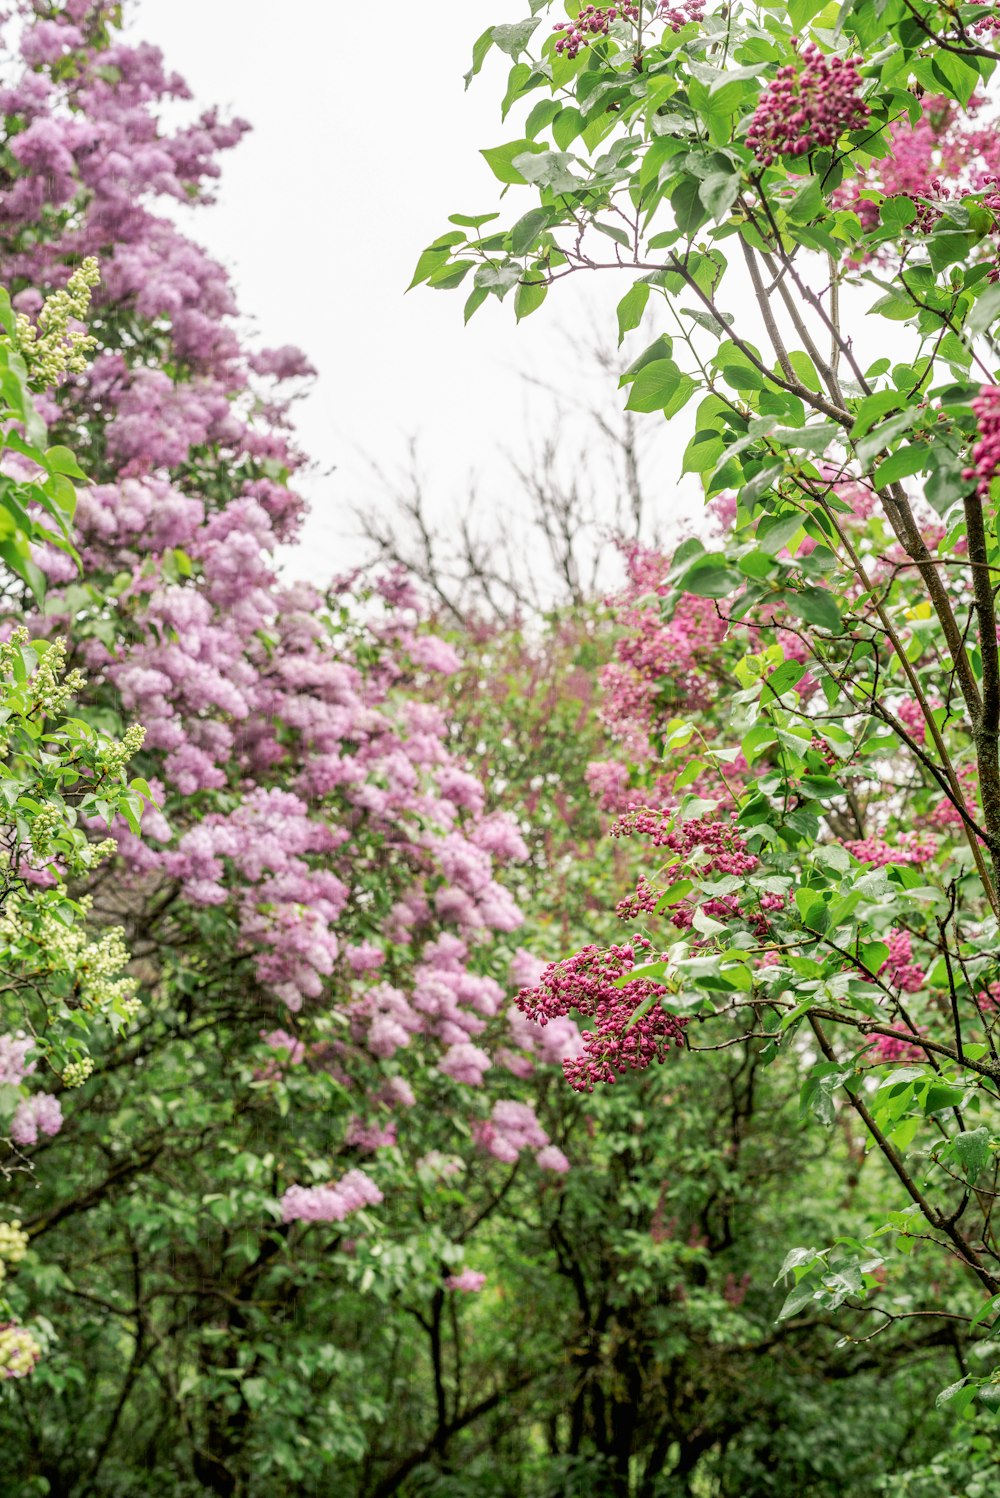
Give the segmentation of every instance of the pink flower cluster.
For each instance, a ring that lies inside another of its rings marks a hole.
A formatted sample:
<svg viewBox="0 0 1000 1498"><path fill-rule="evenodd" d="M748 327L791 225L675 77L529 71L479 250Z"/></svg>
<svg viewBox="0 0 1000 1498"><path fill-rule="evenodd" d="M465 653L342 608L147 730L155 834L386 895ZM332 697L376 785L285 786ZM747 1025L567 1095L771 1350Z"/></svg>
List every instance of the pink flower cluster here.
<svg viewBox="0 0 1000 1498"><path fill-rule="evenodd" d="M939 204L953 195L942 179L947 179L958 192L984 190L1000 173L1000 140L989 122L979 125L973 122L987 99L977 93L965 109L945 96L924 96L921 116L913 126L905 118L890 127L892 150L866 171L852 178L833 195L834 207L853 209L867 231L878 227L880 196L909 196L918 210L915 225L920 232L930 232L940 217ZM992 207L987 197L985 206Z"/></svg>
<svg viewBox="0 0 1000 1498"><path fill-rule="evenodd" d="M355 1169L347 1172L338 1183L320 1187L290 1186L281 1199L282 1222L341 1222L350 1214L365 1207L380 1204L384 1195L371 1179L361 1171Z"/></svg>
<svg viewBox="0 0 1000 1498"><path fill-rule="evenodd" d="M576 1091L591 1091L598 1082L612 1083L627 1069L641 1070L665 1059L671 1047L682 1047L686 1021L670 1014L656 1001L668 993L663 985L643 977L620 987L615 983L640 963L652 959L650 942L638 936L632 942L603 950L591 944L569 958L548 966L536 987L522 990L517 999L518 1008L541 1026L575 1012L595 1021L593 1028L583 1030L581 1054L563 1063L564 1074ZM637 1013L647 999L653 1001L644 1014Z"/></svg>
<svg viewBox="0 0 1000 1498"><path fill-rule="evenodd" d="M589 46L592 38L608 34L611 25L620 15L622 19L634 21L638 15L638 4L626 2L604 8L589 4L582 6L575 21L555 24L553 30L561 34L555 44L555 51L559 54L564 53L570 59L574 59L581 49Z"/></svg>
<svg viewBox="0 0 1000 1498"><path fill-rule="evenodd" d="M397 1137L397 1124L391 1120L384 1128L376 1122L367 1122L356 1116L350 1120L345 1135L345 1144L364 1153L374 1153L381 1149L395 1145Z"/></svg>
<svg viewBox="0 0 1000 1498"><path fill-rule="evenodd" d="M834 145L845 132L862 129L869 117L870 109L859 97L861 82L856 58L822 52L816 44L810 41L801 46L798 65L788 64L779 69L773 82L760 98L751 121L746 140L747 146L764 166L769 166L780 156L802 156L813 150Z"/></svg>
<svg viewBox="0 0 1000 1498"><path fill-rule="evenodd" d="M938 840L933 834L913 831L901 833L894 847L881 838L872 834L864 839L846 840L842 846L862 863L869 863L877 867L885 867L891 864L904 865L921 865L932 860L938 851Z"/></svg>
<svg viewBox="0 0 1000 1498"><path fill-rule="evenodd" d="M446 1276L444 1280L444 1287L449 1290L464 1293L476 1293L480 1291L486 1282L486 1274L469 1269L464 1269L460 1273Z"/></svg>
<svg viewBox="0 0 1000 1498"><path fill-rule="evenodd" d="M0 1035L0 1085L5 1084L18 1087L24 1078L35 1070L35 1063L29 1062L27 1058L33 1048L34 1042L32 1037L20 1033Z"/></svg>
<svg viewBox="0 0 1000 1498"><path fill-rule="evenodd" d="M866 1057L872 1064L888 1064L912 1061L921 1062L927 1059L925 1051L915 1042L911 1042L895 1036L885 1035L875 1035L866 1051Z"/></svg>
<svg viewBox="0 0 1000 1498"><path fill-rule="evenodd" d="M630 808L610 829L613 837L639 836L647 839L656 847L666 848L677 854L680 867L696 867L700 878L714 874L745 877L759 866L759 859L747 851L747 845L737 829L735 812L728 820L701 818L675 824L671 813L646 807Z"/></svg>
<svg viewBox="0 0 1000 1498"><path fill-rule="evenodd" d="M972 465L963 470L963 479L977 481L978 494L988 496L991 482L1000 464L1000 386L984 385L971 403L976 416L979 438L972 448Z"/></svg>
<svg viewBox="0 0 1000 1498"><path fill-rule="evenodd" d="M705 0L687 0L679 6L671 6L668 0L661 0L656 17L667 24L671 31L678 32L686 25L692 22L700 23L704 19L705 7Z"/></svg>
<svg viewBox="0 0 1000 1498"><path fill-rule="evenodd" d="M61 1105L57 1097L41 1092L21 1100L17 1105L10 1126L10 1137L18 1146L25 1147L37 1143L39 1133L51 1137L58 1133L62 1126L63 1120Z"/></svg>
<svg viewBox="0 0 1000 1498"><path fill-rule="evenodd" d="M19 287L18 307L31 317L83 255L97 254L103 276L95 302L101 327L121 330L88 371L42 397L43 415L56 428L93 437L85 460L96 483L80 490L77 531L86 591L115 600L113 629L103 607L82 617L75 566L54 547L36 553L50 586L41 630L70 634L98 701L148 729L141 767L165 813L147 812L140 841L121 823L114 830L134 889L169 894L172 920L199 927L211 910L237 967L233 995L248 994L248 1037L258 1056L259 1005L301 1013L300 1034L323 1006L341 1005L350 1023L326 1057L308 1045L309 1062L372 1076L371 1095L379 1096L385 1064L421 1035L420 1058L462 1084L482 1085L496 1040L511 1040L502 985L478 971L490 932L515 932L522 918L498 871L529 853L515 822L487 809L483 785L451 751L445 714L421 698L430 673L449 674L460 664L453 646L429 631L410 579L395 571L329 605L320 590L279 578L276 550L295 536L304 508L293 486L303 464L279 382L308 378L312 366L295 348L253 351L243 345L229 276L180 228L173 206L210 203L222 153L239 142L247 126L210 112L177 124L188 90L154 47L131 43L76 1L55 19L22 4L21 57L3 75L0 104L16 120L0 217L4 280ZM338 1185L286 1198L286 1208L336 1219L360 1187L351 1175ZM269 1077L304 1060L306 1040L267 1028ZM24 1140L55 1127L58 1102L27 1099L15 1123ZM0 1041L0 1068L25 1073L19 1039ZM367 902L376 883L392 904L373 918Z"/></svg>
<svg viewBox="0 0 1000 1498"><path fill-rule="evenodd" d="M622 595L612 600L622 633L615 650L616 659L602 671L603 706L600 713L608 729L630 754L644 760L650 756L649 739L667 717L709 705L715 685L707 668L729 627L712 600L683 594L669 619L663 619L655 598L667 596L669 560L660 553L633 544L623 548L628 583ZM589 778L608 809L616 809L615 798L624 789L619 772L603 766L590 772Z"/></svg>
<svg viewBox="0 0 1000 1498"><path fill-rule="evenodd" d="M879 976L894 987L913 994L922 988L925 980L925 973L923 968L913 961L911 936L908 931L892 929L885 938L890 954L879 969Z"/></svg>
<svg viewBox="0 0 1000 1498"><path fill-rule="evenodd" d="M473 1124L473 1136L477 1144L495 1158L511 1165L518 1160L523 1150L532 1149L536 1151L536 1159L541 1168L563 1173L569 1169L569 1163L562 1151L550 1143L549 1137L537 1119L532 1105L511 1100L498 1100L493 1106L489 1119Z"/></svg>

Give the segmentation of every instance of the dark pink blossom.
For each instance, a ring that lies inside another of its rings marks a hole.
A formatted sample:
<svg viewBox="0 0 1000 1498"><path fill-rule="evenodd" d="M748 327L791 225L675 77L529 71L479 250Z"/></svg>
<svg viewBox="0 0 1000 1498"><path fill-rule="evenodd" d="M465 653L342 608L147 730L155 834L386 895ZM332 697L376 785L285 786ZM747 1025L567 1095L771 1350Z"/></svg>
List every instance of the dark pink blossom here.
<svg viewBox="0 0 1000 1498"><path fill-rule="evenodd" d="M528 1018L543 1026L575 1012L594 1021L594 1027L583 1031L581 1054L563 1062L564 1073L574 1089L591 1091L597 1082L612 1082L627 1069L645 1069L655 1061L662 1062L671 1048L682 1046L686 1021L668 1013L657 1001L669 992L662 984L640 977L620 988L615 981L626 975L638 964L652 959L651 943L637 936L632 942L604 950L590 945L571 957L548 967L536 987L521 991L516 1004ZM642 1015L638 1012L648 998L653 1003Z"/></svg>
<svg viewBox="0 0 1000 1498"><path fill-rule="evenodd" d="M780 156L802 156L813 150L834 146L844 133L864 128L871 110L860 98L861 81L856 58L824 52L810 40L799 48L798 64L784 65L758 101L746 138L747 146L764 166L769 166Z"/></svg>

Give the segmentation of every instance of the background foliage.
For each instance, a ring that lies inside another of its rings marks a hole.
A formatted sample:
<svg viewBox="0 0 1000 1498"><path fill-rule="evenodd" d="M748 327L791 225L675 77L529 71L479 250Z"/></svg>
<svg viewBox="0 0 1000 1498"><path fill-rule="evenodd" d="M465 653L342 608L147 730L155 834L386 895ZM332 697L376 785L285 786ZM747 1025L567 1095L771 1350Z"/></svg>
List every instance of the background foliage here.
<svg viewBox="0 0 1000 1498"><path fill-rule="evenodd" d="M987 90L996 60L992 7L885 0L856 5L551 7L480 37L471 76L495 47L510 58L507 141L483 154L517 210L455 219L420 259L414 281L532 314L571 271L626 271L618 333L653 322L653 342L623 373L627 425L603 432L624 472L618 539L625 581L610 600L595 597L579 547L580 495L545 457L524 482L561 596L545 601L520 569L517 538L442 545L411 497L406 532L372 521L380 563L318 592L279 575L274 550L300 523L291 401L312 370L298 350L250 347L225 272L176 226L168 200L201 205L245 125L212 111L178 126L185 87L153 48L123 40L118 6L38 1L6 22L2 204L0 556L6 565L0 668L5 957L0 995L0 1491L46 1494L668 1495L986 1493L996 1461L997 1082L1000 667L996 641L996 149ZM699 396L682 466L704 484L707 520L668 555L640 543L658 528L638 458L637 424L688 410ZM900 358L859 363L852 320L867 311L893 322Z"/></svg>

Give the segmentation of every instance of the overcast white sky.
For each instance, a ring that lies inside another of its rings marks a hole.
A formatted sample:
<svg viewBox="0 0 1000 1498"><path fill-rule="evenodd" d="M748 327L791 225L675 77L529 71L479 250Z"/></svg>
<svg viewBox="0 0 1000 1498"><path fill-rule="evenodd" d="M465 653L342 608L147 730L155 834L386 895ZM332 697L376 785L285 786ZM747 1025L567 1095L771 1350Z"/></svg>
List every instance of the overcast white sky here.
<svg viewBox="0 0 1000 1498"><path fill-rule="evenodd" d="M525 417L526 391L518 371L527 370L552 383L577 383L558 329L584 320L596 293L610 337L615 302L627 287L562 287L556 316L547 308L516 329L510 305L488 304L463 328L464 293L404 292L420 250L446 228L448 213L493 210L499 188L478 152L511 136L498 116L503 57L463 92L473 42L489 22L521 19L525 0L434 0L395 19L366 5L300 0L276 10L271 0L134 0L132 32L162 47L169 63L186 77L200 106L217 103L250 119L254 133L226 157L218 205L191 215L191 229L233 272L242 308L253 317L266 344L296 343L306 349L321 376L297 415L304 446L332 476L309 484L315 509L297 563L319 580L354 557L345 544L352 504L373 488L364 452L390 466L404 455L407 436L417 433L441 515L467 491L470 470L480 475L483 503L502 504L506 481L497 445L516 448Z"/></svg>
<svg viewBox="0 0 1000 1498"><path fill-rule="evenodd" d="M522 19L526 0L436 0L392 13L344 0L296 0L277 9L270 0L132 0L132 33L161 46L169 63L188 79L199 108L215 103L250 119L254 132L226 156L218 204L190 214L191 232L231 269L242 307L267 345L292 342L304 348L320 372L313 391L297 410L301 440L318 465L308 487L314 511L292 566L319 582L360 558L351 507L377 491L365 455L391 468L405 458L407 437L418 435L435 511L447 527L476 475L478 504L504 509L512 501L512 485L499 449L525 456L529 428L552 420L546 398L526 392L523 371L571 393L593 391L559 331L600 327L608 344L614 339L614 306L631 281L613 276L563 282L540 312L516 328L511 306L490 301L463 327L464 293L404 292L420 250L446 228L449 212L485 212L497 207L498 186L478 151L513 137L515 121L500 123L499 101L508 60L495 52L468 92L462 86L474 39L492 22ZM658 440L653 487L663 522L694 512L699 501L678 489L679 456L687 439L683 423ZM859 328L859 350L870 358L885 350L886 324L877 317ZM743 304L738 284L728 293L730 307ZM624 399L608 389L609 408Z"/></svg>

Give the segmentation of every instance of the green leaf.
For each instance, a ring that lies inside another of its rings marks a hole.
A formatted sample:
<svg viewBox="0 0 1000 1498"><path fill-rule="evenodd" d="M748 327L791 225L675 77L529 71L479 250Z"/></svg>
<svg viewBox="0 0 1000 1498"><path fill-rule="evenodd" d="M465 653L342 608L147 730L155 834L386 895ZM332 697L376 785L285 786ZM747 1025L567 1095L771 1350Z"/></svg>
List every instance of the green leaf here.
<svg viewBox="0 0 1000 1498"><path fill-rule="evenodd" d="M498 147L481 150L481 154L498 180L506 185L526 185L527 180L513 165L515 158L522 157L533 153L537 154L545 152L546 148L543 144L524 138L509 142Z"/></svg>
<svg viewBox="0 0 1000 1498"><path fill-rule="evenodd" d="M452 248L466 239L460 230L453 230L423 251L419 259L412 279L407 289L409 290L426 281L442 266L448 261Z"/></svg>
<svg viewBox="0 0 1000 1498"><path fill-rule="evenodd" d="M640 324L645 311L650 293L649 284L641 281L635 283L620 301L617 310L619 337L618 342L620 347L626 334Z"/></svg>
<svg viewBox="0 0 1000 1498"><path fill-rule="evenodd" d="M939 1393L935 1401L936 1408L948 1407L950 1411L956 1418L960 1418L973 1402L977 1391L977 1386L972 1383L967 1383L967 1376L947 1387Z"/></svg>
<svg viewBox="0 0 1000 1498"><path fill-rule="evenodd" d="M46 450L44 457L45 465L51 473L58 473L73 479L86 482L87 476L80 467L72 451L68 447L56 445Z"/></svg>
<svg viewBox="0 0 1000 1498"><path fill-rule="evenodd" d="M544 281L520 282L515 293L514 304L516 321L519 322L539 308L545 300L548 288Z"/></svg>
<svg viewBox="0 0 1000 1498"><path fill-rule="evenodd" d="M501 103L501 118L505 120L510 109L521 96L532 75L532 69L528 64L516 63L512 68L509 75L507 91Z"/></svg>
<svg viewBox="0 0 1000 1498"><path fill-rule="evenodd" d="M729 566L724 554L704 554L683 575L678 584L681 591L705 597L720 598L728 596L741 582L740 574Z"/></svg>
<svg viewBox="0 0 1000 1498"><path fill-rule="evenodd" d="M517 171L525 182L546 187L556 193L572 193L581 190L584 185L583 181L573 175L569 168L576 159L570 152L552 151L544 147L539 150L539 142L528 142L531 150L514 155L510 170Z"/></svg>
<svg viewBox="0 0 1000 1498"><path fill-rule="evenodd" d="M540 23L537 18L529 18L518 23L494 25L490 30L491 43L516 61L520 54L527 46L534 31Z"/></svg>
<svg viewBox="0 0 1000 1498"><path fill-rule="evenodd" d="M672 359L660 359L646 365L639 370L632 384L626 410L649 413L662 410L666 407L677 388L681 378L681 372Z"/></svg>
<svg viewBox="0 0 1000 1498"><path fill-rule="evenodd" d="M486 57L493 45L493 37L494 27L490 26L476 41L473 48L472 66L464 76L465 88L468 89L474 76L480 72Z"/></svg>
<svg viewBox="0 0 1000 1498"><path fill-rule="evenodd" d="M682 372L674 393L662 411L663 416L669 420L680 411L694 393L697 387L693 378Z"/></svg>
<svg viewBox="0 0 1000 1498"><path fill-rule="evenodd" d="M884 390L873 393L861 401L855 413L855 421L850 434L853 439L862 436L874 427L875 423L890 412L898 410L904 402L898 391Z"/></svg>
<svg viewBox="0 0 1000 1498"><path fill-rule="evenodd" d="M894 292L890 292L878 299L869 309L869 314L877 314L890 320L903 321L916 317L919 309L913 301L906 297Z"/></svg>
<svg viewBox="0 0 1000 1498"><path fill-rule="evenodd" d="M778 517L768 517L759 525L757 533L757 544L762 551L772 557L776 556L798 531L802 529L805 516L798 510Z"/></svg>
<svg viewBox="0 0 1000 1498"><path fill-rule="evenodd" d="M979 70L953 52L947 52L940 48L935 48L933 57L932 68L934 74L944 85L945 91L959 102L964 108L968 103L980 80Z"/></svg>
<svg viewBox="0 0 1000 1498"><path fill-rule="evenodd" d="M881 206L879 212L882 224L893 231L897 232L913 223L917 217L917 207L910 198L904 195L896 195L886 199Z"/></svg>
<svg viewBox="0 0 1000 1498"><path fill-rule="evenodd" d="M524 255L537 246L539 236L552 220L552 209L545 207L530 209L510 230L511 252L517 256Z"/></svg>
<svg viewBox="0 0 1000 1498"><path fill-rule="evenodd" d="M528 116L525 125L526 135L533 141L541 131L553 122L562 107L559 101L555 99L542 99L533 107Z"/></svg>
<svg viewBox="0 0 1000 1498"><path fill-rule="evenodd" d="M965 326L973 333L985 333L1000 316L1000 283L994 283L986 286L979 294L965 321Z"/></svg>
<svg viewBox="0 0 1000 1498"><path fill-rule="evenodd" d="M788 15L790 25L793 31L797 33L827 5L828 0L788 0Z"/></svg>
<svg viewBox="0 0 1000 1498"><path fill-rule="evenodd" d="M779 697L796 685L806 671L806 664L791 660L787 660L777 667L765 680L764 684L774 696ZM765 692L765 701L769 693Z"/></svg>
<svg viewBox="0 0 1000 1498"><path fill-rule="evenodd" d="M891 454L875 471L872 481L875 488L882 488L914 474L924 471L931 466L932 454L930 447L922 444L910 444Z"/></svg>
<svg viewBox="0 0 1000 1498"><path fill-rule="evenodd" d="M710 175L701 182L699 194L702 203L707 211L717 222L725 219L739 194L742 180L739 172L721 172Z"/></svg>
<svg viewBox="0 0 1000 1498"><path fill-rule="evenodd" d="M488 289L480 287L475 287L469 296L466 302L464 310L464 321L466 325L478 309L487 299L490 294Z"/></svg>
<svg viewBox="0 0 1000 1498"><path fill-rule="evenodd" d="M807 587L784 595L785 602L790 611L807 622L833 633L840 633L842 628L841 616L833 594L825 588Z"/></svg>
<svg viewBox="0 0 1000 1498"><path fill-rule="evenodd" d="M985 1125L975 1130L959 1133L952 1141L952 1150L965 1171L969 1184L974 1184L978 1176L985 1168L991 1156L989 1130Z"/></svg>

